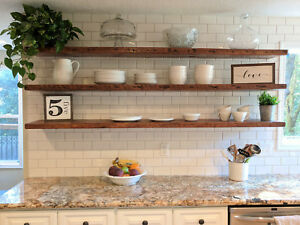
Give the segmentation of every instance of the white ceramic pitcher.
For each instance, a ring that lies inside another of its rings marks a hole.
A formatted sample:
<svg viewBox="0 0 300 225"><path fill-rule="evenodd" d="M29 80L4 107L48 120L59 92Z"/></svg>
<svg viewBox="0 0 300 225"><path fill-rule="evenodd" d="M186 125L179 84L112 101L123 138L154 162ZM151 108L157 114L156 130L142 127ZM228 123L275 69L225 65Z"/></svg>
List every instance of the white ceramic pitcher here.
<svg viewBox="0 0 300 225"><path fill-rule="evenodd" d="M79 69L80 65L81 64L77 61L72 61L69 59L65 59L64 58L60 59L54 60L53 80L53 82L56 84L72 84L74 78ZM75 62L76 66L73 70L73 65Z"/></svg>

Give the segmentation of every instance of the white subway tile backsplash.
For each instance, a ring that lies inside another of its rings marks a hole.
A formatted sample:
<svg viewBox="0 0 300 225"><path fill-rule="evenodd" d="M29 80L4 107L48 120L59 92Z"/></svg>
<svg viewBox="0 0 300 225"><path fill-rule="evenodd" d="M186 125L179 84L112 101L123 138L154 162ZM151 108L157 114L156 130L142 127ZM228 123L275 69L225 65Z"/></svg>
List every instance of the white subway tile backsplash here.
<svg viewBox="0 0 300 225"><path fill-rule="evenodd" d="M130 158L138 160L151 175L228 175L227 163L220 154L220 150L225 150L231 143L241 147L248 143L255 143L260 145L263 150L262 154L255 158L251 159L250 174L287 173L293 174L300 172L300 157L299 152L279 152L275 150L276 145L277 129L273 128L158 128L156 129L91 129L75 130L71 129L61 130L26 130L24 136L26 140L24 148L26 153L25 164L25 169L30 177L43 176L99 176L108 168L115 157ZM251 118L255 119L259 118L259 113L257 97L261 91L200 91L190 92L186 91L132 92L97 92L85 91L73 93L73 110L75 119L109 119L111 115L141 115L146 119L153 116L160 116L182 118L182 113L201 113L201 119L217 118L217 108L223 105L232 105L234 112L240 105L251 105ZM172 27L196 27L199 32L199 37L195 47L227 47L226 38L238 28L239 17L228 16L168 15L123 15L137 25L137 37L135 41L137 46L168 46L166 39L162 32L166 29ZM87 57L89 58L76 58L81 62L81 67L73 83L80 84L83 78L88 78L93 83L94 71L98 69L121 69L126 71L132 82L134 74L138 72L156 72L159 83L168 84L168 70L171 65L185 65L188 69L188 83L193 83L194 67L198 64L213 64L215 68L215 77L213 83L230 83L230 70L231 64L266 62L266 60L250 59L142 58ZM250 17L251 27L259 33L260 43L259 48L279 48L279 41L300 41L300 17ZM115 16L99 14L76 13L63 15L84 31L85 35L80 41L71 41L68 46L113 46L113 41L103 40L100 36L100 27L102 22ZM43 118L43 97L41 93L35 92L24 92L24 121L30 121ZM35 68L40 77L35 83L52 83L51 77L53 65L47 58L36 58ZM161 146L169 145L169 156L162 156ZM279 60L268 60L269 63L275 61L279 66Z"/></svg>

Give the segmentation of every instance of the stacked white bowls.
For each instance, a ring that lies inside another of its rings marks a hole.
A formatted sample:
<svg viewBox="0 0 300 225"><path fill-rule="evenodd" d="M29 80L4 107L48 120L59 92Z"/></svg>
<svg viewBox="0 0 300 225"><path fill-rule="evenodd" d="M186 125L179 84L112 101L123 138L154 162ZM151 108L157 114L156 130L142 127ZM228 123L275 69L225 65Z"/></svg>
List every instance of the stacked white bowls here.
<svg viewBox="0 0 300 225"><path fill-rule="evenodd" d="M169 70L169 80L171 84L184 84L186 82L187 76L187 70L186 66L171 66Z"/></svg>
<svg viewBox="0 0 300 225"><path fill-rule="evenodd" d="M197 65L195 69L195 83L198 84L211 84L214 76L214 66L212 65L204 64L200 64L202 65Z"/></svg>
<svg viewBox="0 0 300 225"><path fill-rule="evenodd" d="M156 78L156 74L154 73L148 72L144 72L146 73L139 73L135 74L135 83L144 84L156 84L157 82Z"/></svg>
<svg viewBox="0 0 300 225"><path fill-rule="evenodd" d="M115 70L101 69L103 70L99 70L95 71L95 83L125 83L125 71Z"/></svg>

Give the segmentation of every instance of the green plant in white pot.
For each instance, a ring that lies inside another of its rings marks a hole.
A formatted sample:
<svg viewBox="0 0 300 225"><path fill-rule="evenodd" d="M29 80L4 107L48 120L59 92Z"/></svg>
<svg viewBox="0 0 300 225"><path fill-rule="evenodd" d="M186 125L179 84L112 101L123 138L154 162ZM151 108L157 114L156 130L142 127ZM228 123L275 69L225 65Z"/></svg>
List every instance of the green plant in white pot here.
<svg viewBox="0 0 300 225"><path fill-rule="evenodd" d="M33 67L32 57L38 54L40 49L55 47L56 52L60 52L68 41L75 38L79 39L78 34L83 35L83 32L78 28L73 26L71 22L62 18L62 13L54 11L44 4L40 7L34 7L23 4L24 12L12 12L11 15L13 17L14 21L9 24L8 28L3 30L0 35L7 33L12 41L12 44L7 44L3 46L6 50L6 56L3 63L11 70L14 77L15 77L19 74L21 78L17 86L23 89L25 80L35 80L36 74L32 71Z"/></svg>
<svg viewBox="0 0 300 225"><path fill-rule="evenodd" d="M261 121L272 121L274 117L275 107L279 102L278 99L278 97L274 96L272 96L268 93L265 91L258 97L259 103L260 113Z"/></svg>

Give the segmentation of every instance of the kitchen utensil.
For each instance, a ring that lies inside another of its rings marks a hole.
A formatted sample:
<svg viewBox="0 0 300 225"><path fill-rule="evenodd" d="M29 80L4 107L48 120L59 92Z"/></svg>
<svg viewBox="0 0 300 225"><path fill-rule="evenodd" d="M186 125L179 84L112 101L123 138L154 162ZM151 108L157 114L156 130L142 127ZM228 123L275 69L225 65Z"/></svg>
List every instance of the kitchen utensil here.
<svg viewBox="0 0 300 225"><path fill-rule="evenodd" d="M156 74L154 73L148 72L144 72L146 73L139 73L135 74L135 83L146 84L156 84L157 82L156 78Z"/></svg>
<svg viewBox="0 0 300 225"><path fill-rule="evenodd" d="M182 47L189 48L193 47L196 42L197 42L198 36L198 32L196 28L180 27L174 27L172 28L166 29L165 31L168 41L169 46L172 47Z"/></svg>
<svg viewBox="0 0 300 225"><path fill-rule="evenodd" d="M250 116L250 107L252 106L248 105L246 105L241 107L240 107L236 110L239 112L247 112L247 114L245 118L245 120L248 120Z"/></svg>
<svg viewBox="0 0 300 225"><path fill-rule="evenodd" d="M243 122L245 120L247 113L248 112L233 112L233 117L235 121L239 122Z"/></svg>
<svg viewBox="0 0 300 225"><path fill-rule="evenodd" d="M111 118L113 121L120 122L131 122L138 121L142 119L142 116L114 116Z"/></svg>
<svg viewBox="0 0 300 225"><path fill-rule="evenodd" d="M127 176L121 177L115 176L111 176L106 172L104 175L108 178L115 184L125 186L129 186L134 185L139 181L141 177L147 174L147 173L145 170L143 173L138 175L132 176Z"/></svg>
<svg viewBox="0 0 300 225"><path fill-rule="evenodd" d="M169 80L171 84L184 84L186 82L187 78L187 73L186 66L171 66L169 70Z"/></svg>
<svg viewBox="0 0 300 225"><path fill-rule="evenodd" d="M95 71L95 83L125 83L125 79L126 79L125 75L125 71L115 70L107 70L101 69L103 70L99 70Z"/></svg>
<svg viewBox="0 0 300 225"><path fill-rule="evenodd" d="M108 39L114 40L114 47L123 47L123 41L126 40L131 40L135 38L136 36L136 29L134 24L128 20L122 19L120 14L117 14L115 18L103 22L101 26L101 34L100 32L101 37Z"/></svg>
<svg viewBox="0 0 300 225"><path fill-rule="evenodd" d="M151 119L149 120L160 122L168 122L174 120L174 118L170 117L171 118L157 117L148 118Z"/></svg>
<svg viewBox="0 0 300 225"><path fill-rule="evenodd" d="M214 76L214 66L212 65L203 64L201 65L197 65L195 69L194 79L196 84L211 84Z"/></svg>
<svg viewBox="0 0 300 225"><path fill-rule="evenodd" d="M183 115L185 120L188 121L195 121L199 120L200 116L200 114L198 113L187 113Z"/></svg>
<svg viewBox="0 0 300 225"><path fill-rule="evenodd" d="M72 84L73 80L75 77L79 69L80 65L81 64L77 61L71 61L70 59L60 58L62 59L58 59L54 60L53 80L54 83L57 84ZM76 64L76 66L73 70L73 64Z"/></svg>

